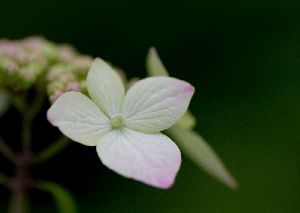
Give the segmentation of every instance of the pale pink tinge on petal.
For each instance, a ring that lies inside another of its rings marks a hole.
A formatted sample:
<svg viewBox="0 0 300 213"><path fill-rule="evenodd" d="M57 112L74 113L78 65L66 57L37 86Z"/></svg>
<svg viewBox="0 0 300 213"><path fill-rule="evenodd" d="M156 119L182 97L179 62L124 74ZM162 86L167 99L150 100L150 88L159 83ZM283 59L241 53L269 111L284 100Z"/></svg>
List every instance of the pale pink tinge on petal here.
<svg viewBox="0 0 300 213"><path fill-rule="evenodd" d="M139 81L131 87L125 97L122 109L122 113L126 118L125 126L131 129L148 133L155 133L169 128L179 120L186 111L189 105L191 98L194 93L194 87L187 82L169 77L150 77Z"/></svg>
<svg viewBox="0 0 300 213"><path fill-rule="evenodd" d="M181 164L181 155L179 150L175 143L169 138L161 133L151 134L147 134L124 128L125 129L114 130L100 139L97 145L97 153L103 164L120 175L142 182L149 185L163 189L170 188L173 184Z"/></svg>

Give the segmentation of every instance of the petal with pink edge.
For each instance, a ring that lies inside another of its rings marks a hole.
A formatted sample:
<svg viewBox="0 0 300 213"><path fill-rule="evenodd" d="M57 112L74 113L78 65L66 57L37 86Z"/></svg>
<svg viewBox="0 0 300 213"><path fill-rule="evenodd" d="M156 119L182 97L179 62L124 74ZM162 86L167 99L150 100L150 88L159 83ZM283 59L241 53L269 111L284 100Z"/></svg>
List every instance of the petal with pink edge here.
<svg viewBox="0 0 300 213"><path fill-rule="evenodd" d="M194 87L187 82L169 77L149 77L134 84L129 90L125 97L121 112L126 119L125 126L131 129L148 133L155 133L167 129L176 123L186 111L194 91Z"/></svg>
<svg viewBox="0 0 300 213"><path fill-rule="evenodd" d="M110 121L100 110L95 103L92 102L89 98L82 94L78 92L68 92L64 94L57 100L55 102L48 111L47 116L48 119L51 124L58 127L65 135L75 141L88 146L95 146L101 137L105 134L111 131Z"/></svg>
<svg viewBox="0 0 300 213"><path fill-rule="evenodd" d="M175 143L169 138L161 133L151 134L147 134L124 128L122 129L115 129L108 134L101 138L97 145L97 153L104 165L105 165L112 170L121 175L144 183L156 187L166 189L172 186L173 184L181 163L181 155L179 150Z"/></svg>

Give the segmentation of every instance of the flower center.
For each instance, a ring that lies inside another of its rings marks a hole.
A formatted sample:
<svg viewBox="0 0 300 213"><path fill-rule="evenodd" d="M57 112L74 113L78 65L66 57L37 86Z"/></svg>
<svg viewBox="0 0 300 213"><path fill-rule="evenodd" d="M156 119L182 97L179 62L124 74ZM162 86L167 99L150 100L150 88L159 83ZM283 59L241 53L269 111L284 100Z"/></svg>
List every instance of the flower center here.
<svg viewBox="0 0 300 213"><path fill-rule="evenodd" d="M117 114L113 116L112 115L111 122L111 126L114 128L119 128L123 126L124 120L123 116L119 113Z"/></svg>

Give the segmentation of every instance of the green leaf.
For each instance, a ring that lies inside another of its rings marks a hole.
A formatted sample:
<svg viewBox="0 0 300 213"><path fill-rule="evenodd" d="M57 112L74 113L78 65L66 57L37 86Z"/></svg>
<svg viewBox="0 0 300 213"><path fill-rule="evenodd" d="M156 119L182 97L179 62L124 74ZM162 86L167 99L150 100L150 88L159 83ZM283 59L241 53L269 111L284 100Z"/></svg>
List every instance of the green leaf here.
<svg viewBox="0 0 300 213"><path fill-rule="evenodd" d="M166 69L159 57L155 48L153 48L153 47L149 49L148 54L146 60L146 66L148 74L148 76L169 76L169 74Z"/></svg>
<svg viewBox="0 0 300 213"><path fill-rule="evenodd" d="M63 151L70 143L70 139L64 136L60 136L59 138L50 145L44 150L37 154L36 159L35 157L34 163L38 163L39 164L43 163L48 160L49 160L56 155Z"/></svg>
<svg viewBox="0 0 300 213"><path fill-rule="evenodd" d="M38 188L47 192L51 194L55 201L59 212L64 213L76 213L77 211L76 205L74 200L70 193L63 187L58 184L46 181L39 181L37 184L37 188Z"/></svg>
<svg viewBox="0 0 300 213"><path fill-rule="evenodd" d="M9 106L9 97L4 91L0 91L0 116L1 116L5 113Z"/></svg>
<svg viewBox="0 0 300 213"><path fill-rule="evenodd" d="M237 188L238 184L232 175L231 175L215 152L208 144L199 134L194 131L185 129L176 124L176 125L165 131L171 138L173 138L176 143L185 154L197 165L203 169L209 174L217 179L229 187L233 189Z"/></svg>
<svg viewBox="0 0 300 213"><path fill-rule="evenodd" d="M146 60L146 65L148 76L169 76L169 74L161 60L155 48L153 47L149 49L148 54ZM188 109L187 111L183 116L178 122L177 124L178 124L183 128L187 129L191 129L195 127L196 123L196 119L193 115Z"/></svg>
<svg viewBox="0 0 300 213"><path fill-rule="evenodd" d="M193 115L188 109L185 114L182 117L177 123L177 125L181 127L182 128L190 130L194 128L196 124L196 119L194 115L193 117Z"/></svg>

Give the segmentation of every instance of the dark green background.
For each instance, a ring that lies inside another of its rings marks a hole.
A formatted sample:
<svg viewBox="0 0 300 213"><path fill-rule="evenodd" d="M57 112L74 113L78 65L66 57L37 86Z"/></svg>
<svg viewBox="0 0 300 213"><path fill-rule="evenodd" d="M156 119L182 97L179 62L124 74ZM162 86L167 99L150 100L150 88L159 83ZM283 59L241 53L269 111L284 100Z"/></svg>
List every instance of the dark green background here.
<svg viewBox="0 0 300 213"><path fill-rule="evenodd" d="M70 43L83 53L99 56L114 63L125 70L128 76L145 76L144 60L149 46L156 46L171 75L191 82L197 89L191 104L191 110L198 118L197 129L217 151L240 183L240 188L236 191L232 191L209 177L184 158L181 170L174 187L168 191L158 190L118 176L101 165L93 148L81 146L75 143L65 152L38 170L36 177L46 177L64 184L75 193L81 212L232 212L300 212L299 156L300 140L300 1L284 0L232 0L224 1L218 0L202 1L198 0L180 1L103 0L93 1L55 1L15 1L0 1L0 37L21 38L31 35L40 34L53 41ZM34 192L32 204L36 212L51 212L55 210L49 196ZM9 194L0 187L0 212L4 211ZM37 135L38 144L47 141L48 129L53 129L44 121L45 130Z"/></svg>

